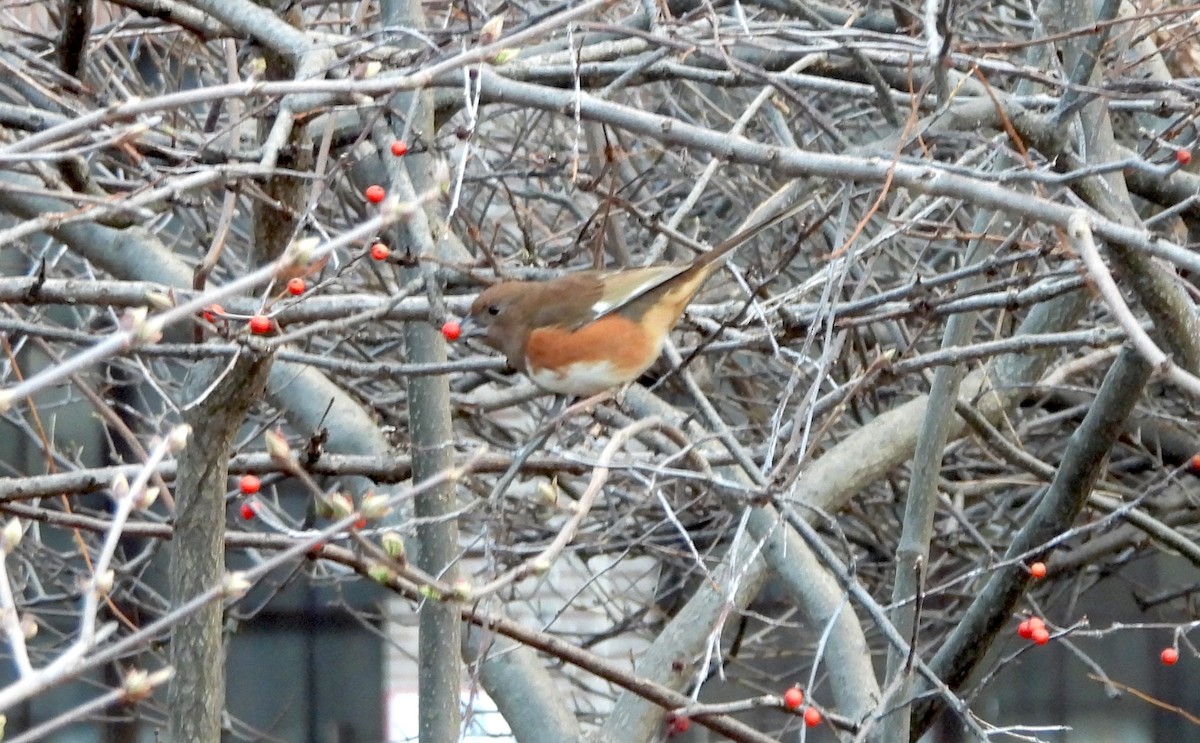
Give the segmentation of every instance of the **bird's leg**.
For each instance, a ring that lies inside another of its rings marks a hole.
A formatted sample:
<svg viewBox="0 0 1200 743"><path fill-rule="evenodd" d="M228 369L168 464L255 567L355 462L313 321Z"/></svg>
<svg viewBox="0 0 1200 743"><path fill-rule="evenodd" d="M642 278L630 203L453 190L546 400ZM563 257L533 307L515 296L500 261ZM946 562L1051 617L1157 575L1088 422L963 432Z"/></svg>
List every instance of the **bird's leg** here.
<svg viewBox="0 0 1200 743"><path fill-rule="evenodd" d="M552 432L562 432L568 420L581 413L590 417L597 406L611 396L611 391L606 391L584 398L578 398L558 397L553 413L548 414L545 424ZM560 436L560 445L569 448L577 443L579 431L570 430L566 436Z"/></svg>
<svg viewBox="0 0 1200 743"><path fill-rule="evenodd" d="M624 410L624 403L629 389L638 382L635 380L621 385L613 393L613 398L618 408Z"/></svg>
<svg viewBox="0 0 1200 743"><path fill-rule="evenodd" d="M559 425L568 418L580 412L591 412L601 403L610 398L614 398L614 394L612 390L607 390L591 396L580 399L574 403L563 408L554 424Z"/></svg>

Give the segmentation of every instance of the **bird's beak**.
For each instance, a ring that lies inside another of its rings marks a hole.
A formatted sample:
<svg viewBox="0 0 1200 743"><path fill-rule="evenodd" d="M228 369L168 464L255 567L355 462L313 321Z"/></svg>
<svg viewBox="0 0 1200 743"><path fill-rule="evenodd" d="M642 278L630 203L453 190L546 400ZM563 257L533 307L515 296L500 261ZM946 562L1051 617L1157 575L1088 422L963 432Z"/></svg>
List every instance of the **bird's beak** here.
<svg viewBox="0 0 1200 743"><path fill-rule="evenodd" d="M483 338L486 334L486 328L470 316L465 316L460 323L460 338L464 340L472 338Z"/></svg>

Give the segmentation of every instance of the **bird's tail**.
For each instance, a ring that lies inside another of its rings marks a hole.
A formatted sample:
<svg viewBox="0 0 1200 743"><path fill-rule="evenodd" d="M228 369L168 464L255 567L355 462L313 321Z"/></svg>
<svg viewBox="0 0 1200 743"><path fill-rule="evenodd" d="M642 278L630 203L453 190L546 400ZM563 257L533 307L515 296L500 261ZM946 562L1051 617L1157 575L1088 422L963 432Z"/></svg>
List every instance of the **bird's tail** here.
<svg viewBox="0 0 1200 743"><path fill-rule="evenodd" d="M785 221L808 209L814 204L815 200L810 198L801 200L774 215L737 232L719 243L707 252L697 257L691 265L690 270L704 269L722 260L733 251L748 242L760 233ZM812 234L831 214L831 210L827 210L805 228L802 239Z"/></svg>

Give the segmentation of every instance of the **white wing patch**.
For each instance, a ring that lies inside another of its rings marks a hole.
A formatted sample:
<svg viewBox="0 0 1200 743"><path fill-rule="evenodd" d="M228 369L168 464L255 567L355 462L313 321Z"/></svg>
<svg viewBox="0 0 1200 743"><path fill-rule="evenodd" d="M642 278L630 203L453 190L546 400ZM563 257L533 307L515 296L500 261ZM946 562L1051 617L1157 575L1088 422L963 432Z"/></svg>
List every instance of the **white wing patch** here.
<svg viewBox="0 0 1200 743"><path fill-rule="evenodd" d="M618 308L625 305L657 287L687 269L686 266L663 266L653 271L647 271L643 281L630 287L629 291L623 296L610 299L602 299L594 303L591 307L593 317L597 319Z"/></svg>

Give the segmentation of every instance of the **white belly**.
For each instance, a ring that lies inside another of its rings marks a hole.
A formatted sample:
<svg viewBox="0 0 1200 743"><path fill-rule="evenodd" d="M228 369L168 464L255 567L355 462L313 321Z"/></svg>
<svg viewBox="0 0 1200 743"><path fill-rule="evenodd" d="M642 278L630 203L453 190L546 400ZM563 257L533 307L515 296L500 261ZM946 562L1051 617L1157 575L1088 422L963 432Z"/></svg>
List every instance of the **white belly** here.
<svg viewBox="0 0 1200 743"><path fill-rule="evenodd" d="M627 378L610 362L582 362L571 365L565 373L558 373L545 369L531 369L529 376L539 387L559 394L579 396L587 396L601 392L623 383Z"/></svg>

